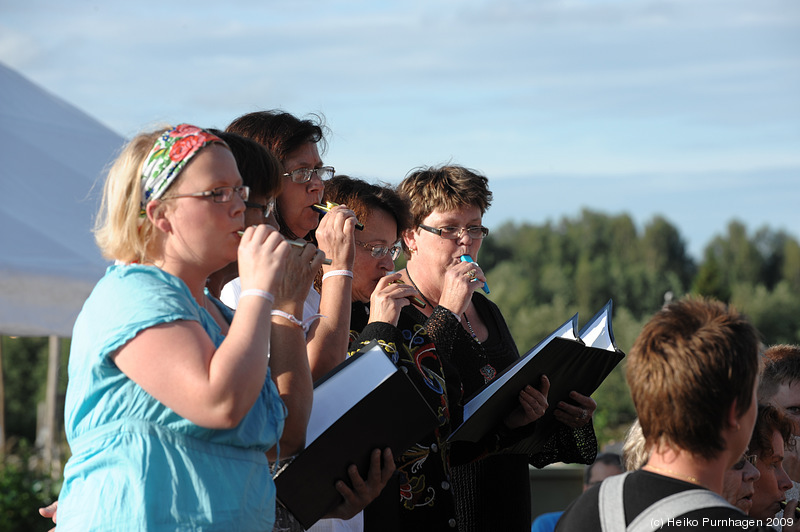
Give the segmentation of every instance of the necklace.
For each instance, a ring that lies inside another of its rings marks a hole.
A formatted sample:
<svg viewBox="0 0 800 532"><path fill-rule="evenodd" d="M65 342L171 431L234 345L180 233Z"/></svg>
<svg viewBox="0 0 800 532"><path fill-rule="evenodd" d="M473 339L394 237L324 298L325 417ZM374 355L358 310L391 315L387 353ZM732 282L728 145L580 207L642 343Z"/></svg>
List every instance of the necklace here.
<svg viewBox="0 0 800 532"><path fill-rule="evenodd" d="M669 469L663 468L658 467L650 464L646 464L646 468L654 470L659 472L666 473L673 475L694 484L701 485L699 481L696 477L676 472Z"/></svg>
<svg viewBox="0 0 800 532"><path fill-rule="evenodd" d="M473 340L477 343L478 358L486 363L485 365L478 370L482 376L485 384L491 381L497 376L497 371L489 362L484 348L482 344L478 339L471 324L466 315L464 311L463 317ZM407 267L406 269L406 273L411 283L418 292L422 298L428 305L429 309L434 307L418 287L411 276Z"/></svg>
<svg viewBox="0 0 800 532"><path fill-rule="evenodd" d="M431 303L421 291L416 284L413 279L410 275L408 268L406 268L406 274L414 287L423 299L427 305L429 309L433 309L435 308Z"/></svg>
<svg viewBox="0 0 800 532"><path fill-rule="evenodd" d="M474 340L479 344L481 344L481 343L476 334L466 314L466 312L463 312L463 317L465 321L471 335Z"/></svg>

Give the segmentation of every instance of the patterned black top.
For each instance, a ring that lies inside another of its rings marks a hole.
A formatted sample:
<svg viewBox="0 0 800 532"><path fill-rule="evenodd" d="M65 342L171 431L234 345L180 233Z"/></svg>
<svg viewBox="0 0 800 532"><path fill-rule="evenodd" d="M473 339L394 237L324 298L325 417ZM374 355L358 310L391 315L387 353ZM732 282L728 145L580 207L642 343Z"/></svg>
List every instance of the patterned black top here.
<svg viewBox="0 0 800 532"><path fill-rule="evenodd" d="M428 318L413 306L404 307L397 327L384 323L367 324L369 308L365 303L354 303L351 317L351 352L372 340L378 340L391 355L394 363L405 370L440 417L440 428L396 459L398 473L379 497L365 510L365 530L512 530L530 527L530 494L527 463L540 467L558 461L590 464L596 455L597 443L591 423L579 430L563 426L549 441L545 451L532 455L506 454L502 451L529 435L533 426L509 431L499 419L497 428L476 444L447 444L447 437L462 420L464 402L520 356L509 330L497 306L482 295L474 293L472 302L490 332L484 343L476 342L464 329L449 310L440 306Z"/></svg>

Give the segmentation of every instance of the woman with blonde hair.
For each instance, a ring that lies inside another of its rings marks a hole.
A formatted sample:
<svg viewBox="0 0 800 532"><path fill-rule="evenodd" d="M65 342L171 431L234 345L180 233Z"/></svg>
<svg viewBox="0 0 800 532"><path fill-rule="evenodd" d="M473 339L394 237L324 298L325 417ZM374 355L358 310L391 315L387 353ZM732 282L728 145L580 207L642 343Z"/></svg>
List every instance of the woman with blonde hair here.
<svg viewBox="0 0 800 532"><path fill-rule="evenodd" d="M231 151L218 136L197 127L186 124L135 137L126 147L108 174L96 237L104 256L117 262L96 285L76 321L70 355L65 427L72 454L66 466L58 510L59 530L171 530L180 529L227 530L270 530L274 518L275 491L265 454L279 440L286 410L269 375L270 315L275 292L289 260L318 269L324 256L312 247L294 252L277 231L267 225L244 229L244 212L250 189L243 184ZM244 291L235 316L204 288L209 275L236 259Z"/></svg>

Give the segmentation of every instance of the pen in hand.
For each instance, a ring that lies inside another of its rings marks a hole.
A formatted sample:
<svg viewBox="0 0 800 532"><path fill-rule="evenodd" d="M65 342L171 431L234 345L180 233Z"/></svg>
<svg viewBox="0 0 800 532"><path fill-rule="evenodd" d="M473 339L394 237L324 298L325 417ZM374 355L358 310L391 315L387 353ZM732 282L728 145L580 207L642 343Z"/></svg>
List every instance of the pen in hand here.
<svg viewBox="0 0 800 532"><path fill-rule="evenodd" d="M327 200L326 205L316 204L312 205L312 209L321 214L325 214L335 207L340 205L332 202L328 201ZM364 230L364 225L356 219L356 229L360 230Z"/></svg>
<svg viewBox="0 0 800 532"><path fill-rule="evenodd" d="M415 296L414 295L406 297L410 302L419 308L424 308L428 305L426 303ZM406 285L402 280L398 279L399 280L392 281L388 284L399 284Z"/></svg>
<svg viewBox="0 0 800 532"><path fill-rule="evenodd" d="M795 518L800 518L800 507L796 507L795 510L794 514ZM786 510L785 509L787 505L787 501L783 500L780 504L782 509Z"/></svg>

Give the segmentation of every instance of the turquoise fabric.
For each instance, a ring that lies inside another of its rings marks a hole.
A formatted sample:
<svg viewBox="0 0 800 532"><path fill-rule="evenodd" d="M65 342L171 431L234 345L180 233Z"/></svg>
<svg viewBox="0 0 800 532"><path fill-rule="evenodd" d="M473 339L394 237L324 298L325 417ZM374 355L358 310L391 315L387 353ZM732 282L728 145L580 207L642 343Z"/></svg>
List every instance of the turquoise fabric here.
<svg viewBox="0 0 800 532"><path fill-rule="evenodd" d="M147 327L178 320L199 321L217 347L225 339L214 319L197 304L183 281L154 267L137 265L111 266L87 300L75 324L69 362L69 379L65 409L65 428L72 455L66 465L58 512L58 530L182 530L269 531L274 520L275 490L265 452L277 443L287 411L269 375L255 405L236 428L228 430L205 429L189 422L153 398L119 370L109 356ZM230 311L219 305L229 319Z"/></svg>

